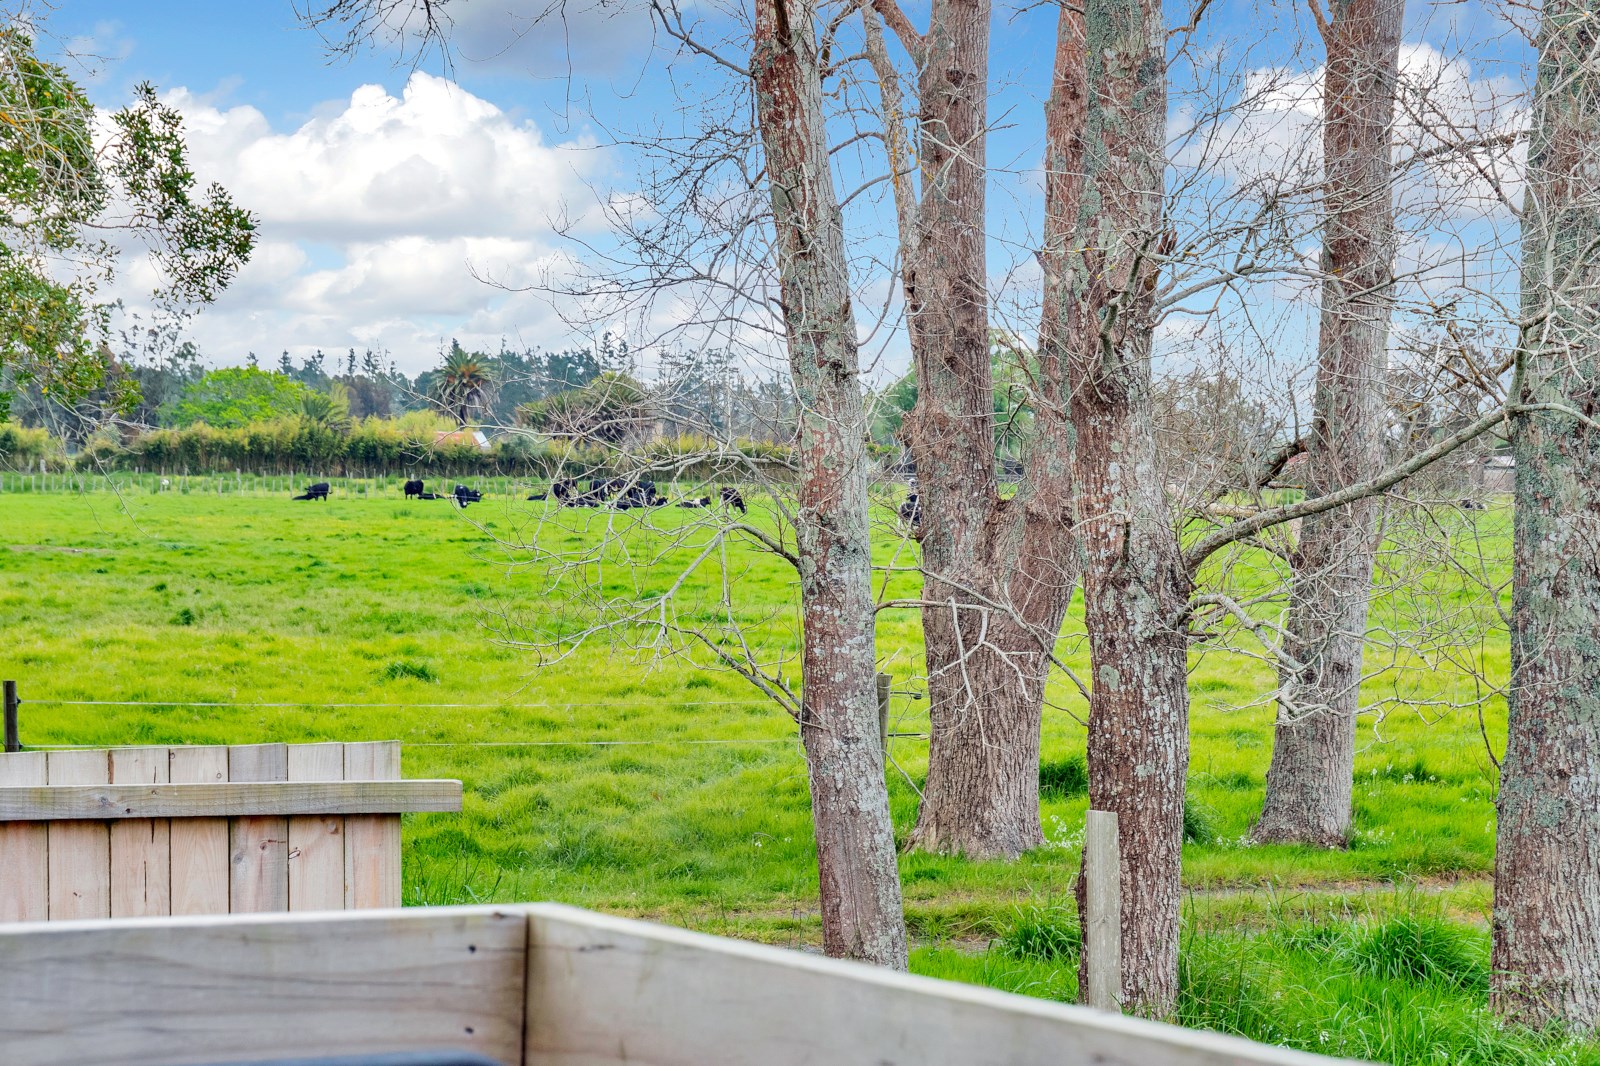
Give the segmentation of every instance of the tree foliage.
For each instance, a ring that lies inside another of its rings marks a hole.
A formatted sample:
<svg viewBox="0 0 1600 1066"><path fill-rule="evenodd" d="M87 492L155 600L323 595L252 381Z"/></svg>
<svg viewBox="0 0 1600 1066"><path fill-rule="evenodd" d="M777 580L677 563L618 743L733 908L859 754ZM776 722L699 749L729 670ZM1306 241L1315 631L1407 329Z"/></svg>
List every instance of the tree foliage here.
<svg viewBox="0 0 1600 1066"><path fill-rule="evenodd" d="M188 162L180 114L160 100L153 85L140 84L133 103L103 120L63 67L40 58L30 29L14 21L0 29L0 370L12 385L33 382L44 395L70 402L109 381L109 306L103 291L116 276L121 252L116 237L129 238L146 250L163 278L152 298L165 310L176 314L214 299L248 259L255 243L255 220L215 183L202 191ZM110 406L126 411L137 399L134 378L118 377ZM0 392L0 417L10 408L9 387Z"/></svg>
<svg viewBox="0 0 1600 1066"><path fill-rule="evenodd" d="M185 391L172 410L171 422L178 425L202 422L217 428L239 427L294 413L303 413L314 394L302 384L275 372L268 372L252 367L213 369ZM348 398L344 406L344 418L348 424ZM331 407L326 396L322 396L325 405Z"/></svg>

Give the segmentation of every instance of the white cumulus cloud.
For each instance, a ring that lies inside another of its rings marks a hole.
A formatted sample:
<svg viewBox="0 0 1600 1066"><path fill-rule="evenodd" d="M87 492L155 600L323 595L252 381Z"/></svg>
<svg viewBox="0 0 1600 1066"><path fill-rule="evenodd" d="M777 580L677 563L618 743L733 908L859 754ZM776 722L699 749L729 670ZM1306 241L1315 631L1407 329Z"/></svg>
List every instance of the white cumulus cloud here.
<svg viewBox="0 0 1600 1066"><path fill-rule="evenodd" d="M364 85L293 129L278 130L252 106L225 106L182 88L165 97L183 114L195 172L203 183L219 182L260 219L260 243L251 262L217 304L196 316L189 330L210 357L236 363L250 350L267 360L283 350L385 347L408 370L430 366L440 341L456 335L465 343L496 344L503 332L528 343L563 343L567 332L554 311L536 296L502 292L473 276L527 278L560 261L556 226L582 229L601 222L593 208L606 165L605 154L584 137L552 143L537 126L442 78L415 71L397 97L379 85ZM146 271L132 264L127 272L129 304Z"/></svg>

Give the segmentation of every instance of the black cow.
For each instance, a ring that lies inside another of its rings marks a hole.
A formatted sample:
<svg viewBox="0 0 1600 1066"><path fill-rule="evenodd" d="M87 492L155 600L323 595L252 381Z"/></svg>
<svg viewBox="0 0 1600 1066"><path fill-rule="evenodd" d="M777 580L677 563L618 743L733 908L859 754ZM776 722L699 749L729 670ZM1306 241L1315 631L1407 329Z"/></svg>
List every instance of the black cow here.
<svg viewBox="0 0 1600 1066"><path fill-rule="evenodd" d="M423 497L425 490L424 480L407 480L404 484L404 494L407 499L415 497Z"/></svg>
<svg viewBox="0 0 1600 1066"><path fill-rule="evenodd" d="M588 489L578 492L565 502L567 506L586 507L601 507L607 498L606 481L599 479L591 479ZM574 482L574 489L578 483Z"/></svg>
<svg viewBox="0 0 1600 1066"><path fill-rule="evenodd" d="M531 494L526 498L530 501L546 501L553 498L563 505L568 505L576 491L576 482L571 479L562 478L552 482L551 492Z"/></svg>
<svg viewBox="0 0 1600 1066"><path fill-rule="evenodd" d="M463 508L471 503L482 501L482 492L460 484L457 484L452 495L458 505Z"/></svg>
<svg viewBox="0 0 1600 1066"><path fill-rule="evenodd" d="M712 498L708 496L697 499L691 498L682 500L677 503L677 507L693 509L709 508L712 503Z"/></svg>
<svg viewBox="0 0 1600 1066"><path fill-rule="evenodd" d="M329 495L331 485L327 482L319 482L309 486L304 493L293 497L296 500L326 500Z"/></svg>
<svg viewBox="0 0 1600 1066"><path fill-rule="evenodd" d="M725 487L720 489L719 498L721 505L725 507L734 507L742 514L747 514L747 507L740 490L736 488Z"/></svg>
<svg viewBox="0 0 1600 1066"><path fill-rule="evenodd" d="M918 492L912 492L898 509L898 515L902 522L915 527L920 525L921 517L920 498Z"/></svg>
<svg viewBox="0 0 1600 1066"><path fill-rule="evenodd" d="M615 506L618 510L641 509L661 506L667 502L664 497L659 496L654 481L642 481L627 487L618 497Z"/></svg>
<svg viewBox="0 0 1600 1066"><path fill-rule="evenodd" d="M1464 498L1458 502L1458 507L1463 510L1487 510L1486 505L1481 502L1472 499Z"/></svg>

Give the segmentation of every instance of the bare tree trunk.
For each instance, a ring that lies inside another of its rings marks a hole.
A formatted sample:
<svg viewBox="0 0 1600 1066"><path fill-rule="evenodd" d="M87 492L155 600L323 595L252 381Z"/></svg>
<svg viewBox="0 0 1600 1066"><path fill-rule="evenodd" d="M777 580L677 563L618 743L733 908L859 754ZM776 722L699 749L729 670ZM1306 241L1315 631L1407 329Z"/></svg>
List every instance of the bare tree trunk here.
<svg viewBox="0 0 1600 1066"><path fill-rule="evenodd" d="M1327 19L1318 18L1328 55L1323 90L1324 235L1322 269L1324 275L1317 383L1308 453L1308 498L1343 489L1377 475L1383 468L1384 388L1393 279L1394 234L1391 145L1404 0L1333 0ZM1263 812L1253 832L1258 840L1344 847L1349 833L1356 720L1380 498L1372 496L1304 519L1295 556L1273 755Z"/></svg>
<svg viewBox="0 0 1600 1066"><path fill-rule="evenodd" d="M1191 584L1167 504L1152 432L1150 353L1157 277L1168 240L1164 231L1165 37L1159 0L1087 0L1080 14L1062 5L1054 86L1047 116L1046 338L1065 351L1076 485L1076 530L1081 548L1093 680L1088 745L1091 807L1119 815L1124 893L1121 926L1124 1007L1159 1017L1170 1013L1176 1003L1183 801L1188 757L1186 638L1180 626Z"/></svg>
<svg viewBox="0 0 1600 1066"><path fill-rule="evenodd" d="M894 0L873 0L874 9L900 37L916 63L920 199L908 179L895 182L903 260L902 282L919 397L908 426L921 506L923 621L931 726L928 778L910 847L978 858L1013 857L1042 843L1037 797L1040 725L1045 685L1076 573L1064 514L1071 474L1066 463L1045 461L1056 451L1060 414L1047 412L1029 452L1023 487L1013 500L1001 500L997 477L985 239L988 54L992 13L989 0L934 0L927 34L918 37ZM868 50L883 87L891 164L898 173L910 164L897 139L903 104L872 13L868 15Z"/></svg>
<svg viewBox="0 0 1600 1066"><path fill-rule="evenodd" d="M1536 408L1516 413L1512 428L1516 468L1508 739L1499 792L1491 992L1493 1006L1502 1016L1536 1025L1558 1022L1581 1029L1600 1029L1600 427L1600 255L1600 34L1590 2L1549 0L1544 7L1528 160L1528 192L1523 218L1523 346L1520 399Z"/></svg>
<svg viewBox="0 0 1600 1066"><path fill-rule="evenodd" d="M840 211L828 161L815 33L815 12L809 0L757 0L752 68L777 239L778 263L792 374L800 410L798 452L800 467L796 517L804 635L801 734L807 757L817 844L825 951L830 955L907 969L907 942L877 716L865 412L860 386L855 322L850 300Z"/></svg>

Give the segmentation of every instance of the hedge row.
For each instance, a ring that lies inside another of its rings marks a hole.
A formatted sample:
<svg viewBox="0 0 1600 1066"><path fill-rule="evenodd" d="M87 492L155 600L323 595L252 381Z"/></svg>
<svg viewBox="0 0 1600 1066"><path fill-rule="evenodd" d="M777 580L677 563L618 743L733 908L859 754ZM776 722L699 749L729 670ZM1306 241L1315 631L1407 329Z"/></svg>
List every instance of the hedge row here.
<svg viewBox="0 0 1600 1066"><path fill-rule="evenodd" d="M485 448L465 440L436 441L439 426L410 417L399 420L368 419L344 429L293 416L236 428L215 428L202 423L181 428L149 430L125 442L106 434L97 435L69 461L58 442L43 431L0 425L0 464L13 469L38 469L41 458L52 470L137 471L184 474L226 473L277 474L317 471L329 476L383 475L454 476L530 475L540 477L619 476L647 469L686 478L738 477L739 460L735 453L698 438L663 439L622 448L514 434L502 435ZM743 441L738 451L779 476L790 466L792 451L787 445Z"/></svg>

